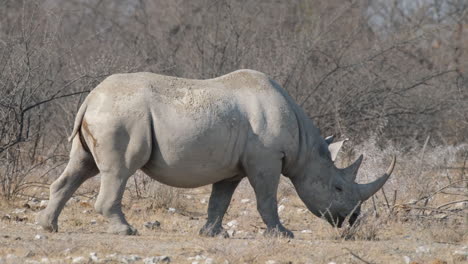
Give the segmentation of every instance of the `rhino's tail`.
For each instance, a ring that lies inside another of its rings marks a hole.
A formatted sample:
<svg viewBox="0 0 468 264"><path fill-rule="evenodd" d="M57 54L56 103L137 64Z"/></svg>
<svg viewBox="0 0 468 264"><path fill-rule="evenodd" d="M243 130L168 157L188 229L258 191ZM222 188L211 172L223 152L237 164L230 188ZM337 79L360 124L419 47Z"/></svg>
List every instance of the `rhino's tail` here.
<svg viewBox="0 0 468 264"><path fill-rule="evenodd" d="M75 119L74 126L71 136L68 139L69 142L71 142L78 132L81 126L83 118L87 108L87 98L86 98L80 107L77 114Z"/></svg>

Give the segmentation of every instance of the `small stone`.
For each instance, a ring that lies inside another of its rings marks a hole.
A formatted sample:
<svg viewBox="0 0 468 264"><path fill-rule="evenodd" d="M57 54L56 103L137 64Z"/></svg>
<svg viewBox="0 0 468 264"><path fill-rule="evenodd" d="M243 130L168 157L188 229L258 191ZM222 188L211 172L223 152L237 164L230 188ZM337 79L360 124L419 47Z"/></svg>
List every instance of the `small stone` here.
<svg viewBox="0 0 468 264"><path fill-rule="evenodd" d="M94 262L98 262L99 260L99 259L96 252L92 252L88 255L90 255L90 259Z"/></svg>
<svg viewBox="0 0 468 264"><path fill-rule="evenodd" d="M152 257L148 257L144 259L143 258L143 263L146 264L166 263L168 263L170 262L170 258L167 256L154 256Z"/></svg>
<svg viewBox="0 0 468 264"><path fill-rule="evenodd" d="M29 208L33 207L37 207L40 203L39 199L35 198L31 199L33 200L28 201L25 205L26 207L26 205L30 207Z"/></svg>
<svg viewBox="0 0 468 264"><path fill-rule="evenodd" d="M176 211L176 209L174 208L168 208L168 212L173 213L177 212Z"/></svg>
<svg viewBox="0 0 468 264"><path fill-rule="evenodd" d="M232 228L236 227L238 224L239 223L235 220L231 220L233 221L229 221L226 225Z"/></svg>
<svg viewBox="0 0 468 264"><path fill-rule="evenodd" d="M169 256L162 255L164 256L160 256L158 257L160 262L162 262L169 263L171 260Z"/></svg>
<svg viewBox="0 0 468 264"><path fill-rule="evenodd" d="M10 221L11 220L11 216L7 214L3 215L5 216L2 216L1 220L4 221Z"/></svg>
<svg viewBox="0 0 468 264"><path fill-rule="evenodd" d="M69 255L71 251L71 249L70 248L66 248L62 253L62 254L67 255Z"/></svg>
<svg viewBox="0 0 468 264"><path fill-rule="evenodd" d="M144 227L145 227L152 230L159 228L161 224L159 221L155 221L153 222L149 221L144 223Z"/></svg>
<svg viewBox="0 0 468 264"><path fill-rule="evenodd" d="M71 249L67 248L63 251L62 250L62 254L66 256L70 255Z"/></svg>
<svg viewBox="0 0 468 264"><path fill-rule="evenodd" d="M26 208L23 208L19 209L21 208L17 208L11 212L14 214L22 214L26 212Z"/></svg>
<svg viewBox="0 0 468 264"><path fill-rule="evenodd" d="M82 256L80 256L72 258L72 263L78 264L87 263L89 262L89 259Z"/></svg>
<svg viewBox="0 0 468 264"><path fill-rule="evenodd" d="M250 201L250 199L243 199L242 198L241 203L249 203Z"/></svg>
<svg viewBox="0 0 468 264"><path fill-rule="evenodd" d="M269 260L264 263L266 264L277 264L278 262L274 260Z"/></svg>
<svg viewBox="0 0 468 264"><path fill-rule="evenodd" d="M49 263L50 262L49 258L45 257L43 258L41 258L41 263Z"/></svg>
<svg viewBox="0 0 468 264"><path fill-rule="evenodd" d="M205 260L205 264L214 264L214 262L213 258L206 258Z"/></svg>
<svg viewBox="0 0 468 264"><path fill-rule="evenodd" d="M195 255L195 260L201 260L206 259L206 256L202 255L197 255L196 257Z"/></svg>
<svg viewBox="0 0 468 264"><path fill-rule="evenodd" d="M229 237L234 237L234 236L236 232L234 229L231 229L227 230L227 233Z"/></svg>
<svg viewBox="0 0 468 264"><path fill-rule="evenodd" d="M35 240L43 240L47 239L47 236L41 234L37 234L35 237Z"/></svg>
<svg viewBox="0 0 468 264"><path fill-rule="evenodd" d="M142 259L140 256L136 255L131 255L129 256L124 256L121 258L121 262L126 263L133 263Z"/></svg>
<svg viewBox="0 0 468 264"><path fill-rule="evenodd" d="M280 205L278 208L278 213L279 213L285 209L285 206L284 205Z"/></svg>
<svg viewBox="0 0 468 264"><path fill-rule="evenodd" d="M48 200L42 200L39 205L40 208L45 208L47 206L48 202Z"/></svg>
<svg viewBox="0 0 468 264"><path fill-rule="evenodd" d="M426 246L420 246L416 249L416 253L428 253L430 252L430 248L429 248Z"/></svg>
<svg viewBox="0 0 468 264"><path fill-rule="evenodd" d="M93 225L97 224L97 220L96 219L92 219L91 221L90 219L90 224Z"/></svg>
<svg viewBox="0 0 468 264"><path fill-rule="evenodd" d="M207 200L206 202L206 199L202 198L204 199L202 199L199 201L203 204L206 204Z"/></svg>
<svg viewBox="0 0 468 264"><path fill-rule="evenodd" d="M403 257L405 264L410 264L411 261L410 257L406 256L403 256Z"/></svg>
<svg viewBox="0 0 468 264"><path fill-rule="evenodd" d="M312 233L312 231L310 230L302 230L301 233Z"/></svg>
<svg viewBox="0 0 468 264"><path fill-rule="evenodd" d="M468 259L468 246L465 246L460 249L454 251L453 254L454 255L455 255L462 258L464 260Z"/></svg>
<svg viewBox="0 0 468 264"><path fill-rule="evenodd" d="M440 213L442 214L438 214L433 216L435 219L442 220L447 218L449 216L446 214Z"/></svg>

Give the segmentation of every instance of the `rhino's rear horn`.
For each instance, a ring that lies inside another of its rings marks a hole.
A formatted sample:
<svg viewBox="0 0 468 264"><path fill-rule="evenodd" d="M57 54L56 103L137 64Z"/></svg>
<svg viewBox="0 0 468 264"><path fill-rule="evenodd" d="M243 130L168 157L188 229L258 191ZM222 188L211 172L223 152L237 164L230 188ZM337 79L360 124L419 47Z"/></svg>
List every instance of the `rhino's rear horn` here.
<svg viewBox="0 0 468 264"><path fill-rule="evenodd" d="M363 155L361 154L357 160L352 164L346 168L343 169L344 175L346 175L346 177L353 181L356 179L358 171L363 159Z"/></svg>
<svg viewBox="0 0 468 264"><path fill-rule="evenodd" d="M394 155L392 161L385 174L376 180L370 183L364 184L359 184L359 191L361 198L362 202L368 199L373 195L379 190L381 189L388 179L393 171L394 167L396 163L396 158Z"/></svg>

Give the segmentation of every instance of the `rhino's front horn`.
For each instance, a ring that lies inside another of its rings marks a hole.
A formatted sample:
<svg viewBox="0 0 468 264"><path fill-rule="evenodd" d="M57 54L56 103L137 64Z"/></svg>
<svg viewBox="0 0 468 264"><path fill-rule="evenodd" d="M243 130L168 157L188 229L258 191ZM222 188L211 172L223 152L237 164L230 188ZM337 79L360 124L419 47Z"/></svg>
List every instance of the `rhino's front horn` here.
<svg viewBox="0 0 468 264"><path fill-rule="evenodd" d="M373 182L365 184L359 184L359 190L362 202L368 199L373 195L379 190L381 189L386 182L390 176L393 171L396 162L396 158L394 155L392 161L385 174Z"/></svg>
<svg viewBox="0 0 468 264"><path fill-rule="evenodd" d="M355 181L358 171L363 159L363 155L361 154L357 160L352 164L346 168L343 169L344 173L346 176L348 178L353 181Z"/></svg>

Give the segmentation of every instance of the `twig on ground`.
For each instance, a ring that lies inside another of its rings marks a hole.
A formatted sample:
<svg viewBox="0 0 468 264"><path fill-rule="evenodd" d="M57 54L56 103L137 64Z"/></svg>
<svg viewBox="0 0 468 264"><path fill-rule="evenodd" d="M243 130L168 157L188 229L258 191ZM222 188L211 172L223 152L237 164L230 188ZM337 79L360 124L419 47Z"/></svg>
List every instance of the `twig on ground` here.
<svg viewBox="0 0 468 264"><path fill-rule="evenodd" d="M390 212L393 212L394 207L395 208L397 197L397 190L394 190L393 200L392 205L392 209L391 207Z"/></svg>
<svg viewBox="0 0 468 264"><path fill-rule="evenodd" d="M385 203L386 201L386 205L389 211L391 210L391 208L386 195L383 186L381 190L384 197Z"/></svg>
<svg viewBox="0 0 468 264"><path fill-rule="evenodd" d="M365 260L356 254L351 251L351 250L347 248L343 248L347 251L354 257L359 260L363 262L364 263L368 264L372 264L374 262L370 262Z"/></svg>
<svg viewBox="0 0 468 264"><path fill-rule="evenodd" d="M380 216L378 214L376 205L374 196L372 196L372 201L374 212L374 216L376 217Z"/></svg>
<svg viewBox="0 0 468 264"><path fill-rule="evenodd" d="M436 191L430 194L419 199L417 202L421 201L425 199L427 199L427 200L431 198L437 194L448 188L449 188L459 183L468 182L468 179L464 179L459 181L453 182L443 187L442 187Z"/></svg>
<svg viewBox="0 0 468 264"><path fill-rule="evenodd" d="M437 209L439 209L446 206L453 204L465 202L468 202L468 199L463 199L465 200L459 200L446 203L441 205L436 208Z"/></svg>

